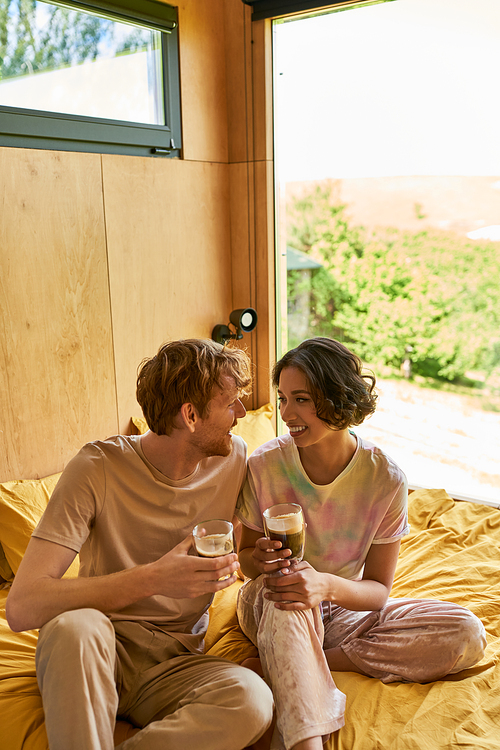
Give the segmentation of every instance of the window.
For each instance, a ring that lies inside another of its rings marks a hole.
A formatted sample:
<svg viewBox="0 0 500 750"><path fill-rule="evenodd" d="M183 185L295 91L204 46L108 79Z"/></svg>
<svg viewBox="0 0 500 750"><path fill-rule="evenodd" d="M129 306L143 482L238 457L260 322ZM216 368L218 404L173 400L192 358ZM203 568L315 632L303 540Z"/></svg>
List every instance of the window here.
<svg viewBox="0 0 500 750"><path fill-rule="evenodd" d="M283 271L282 310L284 349L317 334L340 340L358 354L377 377L380 398L376 413L354 431L387 451L407 474L411 486L443 487L455 497L470 497L497 504L500 500L500 295L500 148L496 81L500 60L500 17L498 0L402 0L277 21L273 25L275 73L275 125L279 258ZM296 124L300 121L301 140L298 147Z"/></svg>
<svg viewBox="0 0 500 750"><path fill-rule="evenodd" d="M40 0L6 0L0 12L0 145L50 149L150 155L178 156L181 148L179 74L177 40L177 10L154 0L89 0L85 2L51 3Z"/></svg>

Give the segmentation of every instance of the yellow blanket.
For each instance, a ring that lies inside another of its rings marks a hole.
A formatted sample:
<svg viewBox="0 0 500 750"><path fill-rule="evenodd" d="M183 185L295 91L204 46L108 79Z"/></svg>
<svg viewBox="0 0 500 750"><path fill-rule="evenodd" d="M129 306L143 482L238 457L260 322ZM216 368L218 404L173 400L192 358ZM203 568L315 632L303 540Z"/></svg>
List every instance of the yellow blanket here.
<svg viewBox="0 0 500 750"><path fill-rule="evenodd" d="M421 490L410 495L410 521L412 532L403 542L392 595L435 598L456 602L468 607L484 622L487 632L488 646L484 660L474 668L439 682L424 685L395 683L385 685L376 680L351 673L333 673L336 684L347 696L346 725L327 744L328 750L439 750L461 748L469 750L500 750L500 511L486 506L455 502L442 490ZM41 701L36 682L34 660L36 632L13 634L6 625L4 608L7 591L2 590L0 597L0 750L48 750ZM210 628L207 637L207 651L239 662L256 651L238 629L234 609L238 584L217 595L211 610Z"/></svg>
<svg viewBox="0 0 500 750"><path fill-rule="evenodd" d="M500 750L500 511L486 506L452 501L444 490L416 492L410 496L410 521L412 533L404 540L391 596L433 598L455 602L467 607L483 621L487 632L488 646L484 659L474 668L438 682L423 685L395 683L384 685L378 681L350 673L334 673L336 684L347 696L346 725L329 744L329 750L430 750L460 748L471 750Z"/></svg>
<svg viewBox="0 0 500 750"><path fill-rule="evenodd" d="M347 695L346 724L324 747L330 750L449 750L456 748L471 750L500 750L500 510L482 505L453 501L444 490L420 490L410 495L409 514L411 534L404 538L391 597L433 598L455 602L467 607L483 621L487 632L488 645L484 659L474 668L434 683L424 684L383 683L354 673L333 673L336 684ZM218 626L209 632L209 636L222 635L221 640L209 644L211 653L241 661L257 652L239 630L230 606L219 606L213 611L211 624ZM235 591L231 588L217 595L220 605L224 599L235 600Z"/></svg>

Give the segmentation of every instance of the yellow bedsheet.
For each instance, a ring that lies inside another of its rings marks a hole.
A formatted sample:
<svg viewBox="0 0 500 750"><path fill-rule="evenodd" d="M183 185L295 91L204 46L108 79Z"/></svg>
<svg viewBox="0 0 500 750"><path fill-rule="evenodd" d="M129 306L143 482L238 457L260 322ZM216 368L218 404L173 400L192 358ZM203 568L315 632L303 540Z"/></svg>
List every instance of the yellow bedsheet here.
<svg viewBox="0 0 500 750"><path fill-rule="evenodd" d="M441 681L424 685L396 683L387 684L353 673L333 673L336 684L347 695L346 724L325 746L328 750L446 750L453 748L464 750L500 750L500 510L482 505L453 501L444 490L421 490L410 495L409 514L411 534L404 538L391 597L432 598L456 602L471 609L484 623L487 631L488 647L484 658L476 667ZM235 617L226 619L231 608L214 610L213 619L222 638L211 646L211 653L241 661L257 652L238 629ZM235 599L235 592L229 589L216 596L230 600Z"/></svg>
<svg viewBox="0 0 500 750"><path fill-rule="evenodd" d="M454 501L443 491L418 491L410 497L410 521L412 533L404 540L391 596L433 598L455 602L467 607L482 620L487 631L488 645L484 659L474 668L438 682L425 685L394 683L388 685L351 673L334 673L336 684L347 696L346 725L328 745L336 750L429 750L458 748L472 750L500 750L500 511L486 506Z"/></svg>
<svg viewBox="0 0 500 750"><path fill-rule="evenodd" d="M336 683L347 695L346 725L327 743L328 750L432 750L458 748L470 750L500 750L500 511L486 506L455 502L442 490L421 490L410 496L410 521L412 532L403 542L392 596L431 597L457 602L468 607L483 620L487 631L488 646L484 660L474 668L445 680L425 685L393 683L388 685L353 673L333 673ZM0 750L47 750L41 701L37 688L34 665L36 633L12 634L6 623L4 612L6 591L0 591ZM234 609L236 585L218 595L212 609L210 627L207 640L211 652L239 661L256 651L237 628Z"/></svg>
<svg viewBox="0 0 500 750"><path fill-rule="evenodd" d="M0 750L48 750L41 697L38 689L35 672L35 651L38 631L29 631L18 634L12 632L8 626L5 617L5 602L8 590L0 590Z"/></svg>

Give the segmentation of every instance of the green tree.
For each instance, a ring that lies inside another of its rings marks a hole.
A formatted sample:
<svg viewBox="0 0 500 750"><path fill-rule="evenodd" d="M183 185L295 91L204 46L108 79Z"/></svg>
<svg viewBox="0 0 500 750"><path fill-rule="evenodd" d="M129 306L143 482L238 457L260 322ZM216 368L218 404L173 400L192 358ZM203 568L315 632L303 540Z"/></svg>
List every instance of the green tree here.
<svg viewBox="0 0 500 750"><path fill-rule="evenodd" d="M288 341L289 348L297 346L305 337L314 336L321 336L337 338L343 338L343 331L334 325L335 314L343 301L342 290L331 274L324 268L320 268L309 271L293 270L288 271L287 276Z"/></svg>
<svg viewBox="0 0 500 750"><path fill-rule="evenodd" d="M141 51L147 48L151 40L151 34L149 30L138 28L134 28L121 43L118 47L117 52L118 54L124 52L134 52Z"/></svg>
<svg viewBox="0 0 500 750"><path fill-rule="evenodd" d="M322 264L322 268L314 270L310 273L308 307L302 313L308 317L308 336L320 335L343 338L342 330L335 325L335 316L348 300L345 284L332 271L337 264L337 260L345 255L359 256L363 250L361 230L350 227L345 215L345 206L335 203L331 189L317 186L312 192L299 199L293 200L287 211L288 222L287 233L287 243L296 249L310 255ZM288 272L288 308L296 310L297 304L304 299L304 279L299 272ZM289 345L294 346L299 342L293 328L289 330Z"/></svg>
<svg viewBox="0 0 500 750"><path fill-rule="evenodd" d="M310 254L329 268L337 251L342 249L359 257L363 251L362 229L351 227L345 215L346 206L335 202L331 188L327 187L316 186L311 193L292 201L291 205L287 209L287 243L299 250Z"/></svg>
<svg viewBox="0 0 500 750"><path fill-rule="evenodd" d="M112 40L113 22L96 16L44 3L38 3L34 0L0 0L0 79L46 70L52 70L61 66L78 64L88 60L95 60L99 52L99 45L106 41L110 44ZM43 16L40 15L40 9L44 10Z"/></svg>
<svg viewBox="0 0 500 750"><path fill-rule="evenodd" d="M322 261L328 280L318 273L317 307L314 307L314 277L311 283L311 302L309 309L308 335L333 335L352 344L357 353L367 361L400 367L407 347L411 347L414 372L452 380L475 368L487 373L500 366L500 256L494 243L474 242L450 233L435 231L405 232L394 229L379 230L369 235L361 228L351 227L345 215L345 206L332 204L331 191L318 188L291 206L289 243ZM340 336L328 333L328 329L342 332Z"/></svg>

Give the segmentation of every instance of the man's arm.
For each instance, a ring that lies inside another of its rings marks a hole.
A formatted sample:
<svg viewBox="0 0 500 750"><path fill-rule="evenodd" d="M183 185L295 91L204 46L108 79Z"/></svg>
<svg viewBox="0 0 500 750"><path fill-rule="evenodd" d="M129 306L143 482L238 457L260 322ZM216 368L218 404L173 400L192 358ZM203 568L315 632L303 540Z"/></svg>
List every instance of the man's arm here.
<svg viewBox="0 0 500 750"><path fill-rule="evenodd" d="M239 567L236 554L232 554L217 558L203 558L188 554L193 538L189 536L157 561L104 576L69 579L61 578L76 555L73 550L55 543L32 537L8 595L6 606L7 619L11 629L17 632L41 627L47 622L63 612L82 608L93 608L104 612L117 611L143 598L155 595L162 595L174 598L192 598L209 593L214 593L234 582L233 574ZM229 579L218 581L224 575L231 575Z"/></svg>

